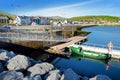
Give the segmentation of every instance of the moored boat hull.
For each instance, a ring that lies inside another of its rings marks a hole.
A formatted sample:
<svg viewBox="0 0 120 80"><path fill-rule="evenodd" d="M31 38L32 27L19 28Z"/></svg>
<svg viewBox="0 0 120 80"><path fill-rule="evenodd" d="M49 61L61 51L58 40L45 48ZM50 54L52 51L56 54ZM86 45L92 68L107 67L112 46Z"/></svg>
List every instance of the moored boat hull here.
<svg viewBox="0 0 120 80"><path fill-rule="evenodd" d="M98 59L107 59L111 58L111 55L109 54L96 52L87 50L82 50L82 47L79 46L79 47L70 46L70 48L73 54L77 54L83 56L84 57L88 57Z"/></svg>
<svg viewBox="0 0 120 80"><path fill-rule="evenodd" d="M112 56L110 54L102 53L91 51L89 51L83 50L81 53L83 56L92 58L101 59L108 59Z"/></svg>

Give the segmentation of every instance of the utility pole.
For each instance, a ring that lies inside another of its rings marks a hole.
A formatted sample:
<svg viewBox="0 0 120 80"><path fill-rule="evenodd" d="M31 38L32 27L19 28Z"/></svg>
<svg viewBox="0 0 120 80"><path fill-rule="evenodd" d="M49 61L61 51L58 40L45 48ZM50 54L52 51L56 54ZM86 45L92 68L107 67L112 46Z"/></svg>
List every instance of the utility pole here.
<svg viewBox="0 0 120 80"><path fill-rule="evenodd" d="M74 29L73 31L74 24L72 24L72 38L74 35Z"/></svg>
<svg viewBox="0 0 120 80"><path fill-rule="evenodd" d="M53 39L52 28L53 30L53 21L51 21L50 28L50 34Z"/></svg>
<svg viewBox="0 0 120 80"><path fill-rule="evenodd" d="M20 8L20 5L12 4L11 6L15 8L16 14L17 17L17 13L19 6ZM18 22L16 22L17 30L18 28Z"/></svg>
<svg viewBox="0 0 120 80"><path fill-rule="evenodd" d="M6 26L8 26L7 23L7 16L6 14L5 21Z"/></svg>

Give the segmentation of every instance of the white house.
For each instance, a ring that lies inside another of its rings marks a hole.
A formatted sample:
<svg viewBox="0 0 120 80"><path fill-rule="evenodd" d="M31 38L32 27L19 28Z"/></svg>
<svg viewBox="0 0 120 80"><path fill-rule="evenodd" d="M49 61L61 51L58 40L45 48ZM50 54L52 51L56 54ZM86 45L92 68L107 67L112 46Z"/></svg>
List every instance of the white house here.
<svg viewBox="0 0 120 80"><path fill-rule="evenodd" d="M64 24L72 24L72 21L68 20L64 20L63 23Z"/></svg>
<svg viewBox="0 0 120 80"><path fill-rule="evenodd" d="M66 20L64 20L63 24L67 24L69 22Z"/></svg>
<svg viewBox="0 0 120 80"><path fill-rule="evenodd" d="M13 23L17 25L21 25L21 19L17 16L13 22Z"/></svg>
<svg viewBox="0 0 120 80"><path fill-rule="evenodd" d="M13 22L14 24L19 25L30 25L31 19L30 21L30 17L26 16L17 16L15 20Z"/></svg>
<svg viewBox="0 0 120 80"><path fill-rule="evenodd" d="M37 16L39 17L29 16L17 16L15 20L14 19L14 24L19 25L50 25L50 19L46 17L41 17Z"/></svg>
<svg viewBox="0 0 120 80"><path fill-rule="evenodd" d="M32 26L36 25L38 25L34 22L31 23Z"/></svg>
<svg viewBox="0 0 120 80"><path fill-rule="evenodd" d="M62 26L62 24L63 23L59 22L58 21L57 26Z"/></svg>

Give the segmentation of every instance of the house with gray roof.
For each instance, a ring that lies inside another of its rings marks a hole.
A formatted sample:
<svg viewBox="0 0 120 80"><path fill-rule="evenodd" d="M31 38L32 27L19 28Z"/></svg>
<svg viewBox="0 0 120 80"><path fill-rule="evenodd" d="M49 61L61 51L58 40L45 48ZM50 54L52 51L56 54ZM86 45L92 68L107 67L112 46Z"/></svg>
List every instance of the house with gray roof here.
<svg viewBox="0 0 120 80"><path fill-rule="evenodd" d="M0 23L9 23L9 18L6 16L0 16Z"/></svg>

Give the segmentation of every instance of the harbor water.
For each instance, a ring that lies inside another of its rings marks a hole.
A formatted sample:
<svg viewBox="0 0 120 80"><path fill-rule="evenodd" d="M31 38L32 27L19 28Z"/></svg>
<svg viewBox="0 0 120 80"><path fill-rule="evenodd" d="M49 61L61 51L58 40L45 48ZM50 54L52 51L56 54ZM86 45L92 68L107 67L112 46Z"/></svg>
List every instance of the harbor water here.
<svg viewBox="0 0 120 80"><path fill-rule="evenodd" d="M110 59L112 60L98 60L87 58L86 58L79 56L72 55L70 59L60 58L60 60L54 65L57 67L63 69L71 68L77 73L81 75L89 77L93 77L98 74L104 74L108 76L113 80L120 80L120 75L119 77L120 71L120 60ZM88 37L88 41L84 43L92 43L97 44L106 45L111 41L116 48L117 45L117 49L119 49L120 43L120 36L119 38L120 31L120 27L102 26L96 26L94 27L90 27L82 29L84 31L92 32L86 37Z"/></svg>
<svg viewBox="0 0 120 80"><path fill-rule="evenodd" d="M120 35L119 37L120 31L120 27L116 26L96 26L94 27L90 27L82 29L83 31L92 32L92 33L87 36L88 40L85 44L89 43L93 43L93 45L96 44L100 45L98 44L102 45L99 47L107 47L108 43L111 41L113 45L114 50L115 49L119 49L120 51Z"/></svg>

